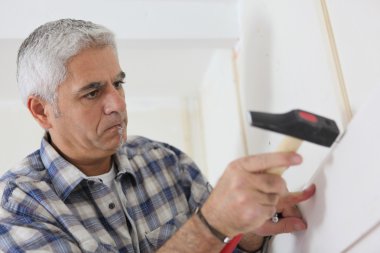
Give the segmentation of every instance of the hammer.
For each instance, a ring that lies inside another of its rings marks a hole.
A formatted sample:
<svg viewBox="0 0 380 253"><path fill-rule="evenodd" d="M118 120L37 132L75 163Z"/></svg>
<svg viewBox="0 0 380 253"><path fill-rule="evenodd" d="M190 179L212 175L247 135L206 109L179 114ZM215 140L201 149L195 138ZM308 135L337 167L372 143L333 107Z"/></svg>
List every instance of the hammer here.
<svg viewBox="0 0 380 253"><path fill-rule="evenodd" d="M297 151L303 140L313 143L328 147L332 147L331 146L339 135L339 130L334 120L323 117L322 116L305 111L297 109L286 113L280 114L275 114L252 111L249 112L250 118L250 125L264 129L287 135L280 144L277 149L278 152L286 152ZM273 168L266 171L269 173L277 174L281 175L286 168Z"/></svg>
<svg viewBox="0 0 380 253"><path fill-rule="evenodd" d="M281 114L276 114L253 111L249 111L250 125L264 129L269 130L287 135L277 148L277 152L287 152L296 151L300 146L303 140L324 146L329 147L334 143L339 134L339 130L335 121L312 113L297 109ZM242 237L240 233L232 239L222 250L221 253L230 253L235 249ZM286 167L269 168L266 172L268 173L280 175L286 170Z"/></svg>

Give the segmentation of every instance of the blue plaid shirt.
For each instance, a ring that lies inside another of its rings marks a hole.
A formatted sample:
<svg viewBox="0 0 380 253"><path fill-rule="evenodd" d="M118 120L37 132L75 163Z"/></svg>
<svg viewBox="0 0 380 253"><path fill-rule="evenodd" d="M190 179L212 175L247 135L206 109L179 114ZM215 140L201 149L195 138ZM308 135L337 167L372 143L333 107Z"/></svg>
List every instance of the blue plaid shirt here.
<svg viewBox="0 0 380 253"><path fill-rule="evenodd" d="M62 158L44 137L40 149L28 156L19 164L2 176L0 183L1 206L0 211L0 251L9 252L24 252L28 251L45 252L154 252L183 224L187 221L196 208L209 197L210 188L207 182L190 158L174 147L141 137L129 137L128 141L113 157L117 170L116 180L120 183L125 203L120 206L117 197L111 189L99 181L87 179L76 167Z"/></svg>

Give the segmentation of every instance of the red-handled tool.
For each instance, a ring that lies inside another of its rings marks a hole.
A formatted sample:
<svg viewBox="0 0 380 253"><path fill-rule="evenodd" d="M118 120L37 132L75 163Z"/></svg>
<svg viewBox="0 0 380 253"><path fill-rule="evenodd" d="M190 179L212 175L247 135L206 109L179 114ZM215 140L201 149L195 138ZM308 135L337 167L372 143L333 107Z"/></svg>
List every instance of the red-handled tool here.
<svg viewBox="0 0 380 253"><path fill-rule="evenodd" d="M240 241L243 235L241 234L240 234L236 236L222 249L221 253L229 253L234 252L232 251L236 248Z"/></svg>

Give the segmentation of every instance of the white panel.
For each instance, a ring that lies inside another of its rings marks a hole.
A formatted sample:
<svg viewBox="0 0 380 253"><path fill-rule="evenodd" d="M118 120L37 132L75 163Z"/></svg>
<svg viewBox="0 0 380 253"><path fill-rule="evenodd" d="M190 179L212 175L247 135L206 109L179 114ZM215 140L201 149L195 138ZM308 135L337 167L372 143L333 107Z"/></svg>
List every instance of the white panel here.
<svg viewBox="0 0 380 253"><path fill-rule="evenodd" d="M336 120L341 128L341 114L339 106L337 88L337 80L323 23L323 18L320 8L319 0L306 1L302 0L283 1L271 0L247 0L242 2L241 8L242 18L242 38L240 46L240 70L243 89L242 95L246 110L252 110L276 113L280 113L299 108ZM299 151L304 158L303 164L287 171L284 175L291 190L298 189L307 181L328 152L327 148L304 142ZM275 151L283 136L247 126L250 154Z"/></svg>
<svg viewBox="0 0 380 253"><path fill-rule="evenodd" d="M128 112L128 135L141 135L159 141L168 143L182 150L187 154L203 169L204 162L203 141L200 131L200 119L198 101L197 97L136 97L128 98L127 94Z"/></svg>
<svg viewBox="0 0 380 253"><path fill-rule="evenodd" d="M343 114L337 87L338 83L319 0L308 1L296 0L289 1L261 0L245 0L241 6L243 33L241 44L241 75L245 90L243 94L247 109L275 112L283 112L295 108L302 108L335 119L342 130ZM290 189L297 189L306 183L320 164L324 161L320 171L314 179L317 184L317 196L301 207L310 227L306 232L276 236L271 251L276 253L313 252L379 252L379 235L380 212L378 203L380 199L378 187L380 175L377 166L378 149L377 144L380 138L378 131L380 123L377 110L380 93L369 107L363 110L367 116L358 120L364 123L352 127L342 141L326 159L329 150L305 142L299 151L305 159L302 166L290 170L284 175ZM375 0L327 0L344 75L354 113L358 110L374 86L380 84L379 66L380 52L380 14L380 2ZM278 142L282 139L282 135L269 133L261 130L248 128L250 151L254 153L275 150Z"/></svg>
<svg viewBox="0 0 380 253"><path fill-rule="evenodd" d="M376 253L379 251L380 247L380 239L379 241L380 235L380 220L379 223L374 226L367 234L365 234L355 242L354 242L350 248L349 246L345 252L350 253L364 253L362 252L371 253Z"/></svg>
<svg viewBox="0 0 380 253"><path fill-rule="evenodd" d="M376 85L380 83L380 7L380 1L376 0L326 0L327 6L328 7L340 58L344 76L348 90L351 104L354 111L362 104L369 93Z"/></svg>
<svg viewBox="0 0 380 253"><path fill-rule="evenodd" d="M202 112L205 147L207 170L209 171L208 176L211 184L215 184L218 179L230 162L235 159L244 155L239 116L237 102L236 90L233 73L232 62L232 54L231 50L217 50L214 55L204 79L201 95Z"/></svg>
<svg viewBox="0 0 380 253"><path fill-rule="evenodd" d="M344 136L335 146L327 158L322 164L311 181L317 185L316 195L310 200L299 206L308 224L309 229L305 232L301 232L293 235L286 235L275 237L273 244L273 252L290 253L297 253L344 252L359 241L369 239L364 236L380 223L380 192L378 187L380 180L380 171L378 167L378 158L379 154L378 145L380 141L380 119L377 115L380 107L380 85L373 93L371 99L358 112L348 127ZM378 252L378 241L371 239L374 244L370 245L363 243L370 251L363 252ZM380 236L378 229L376 236Z"/></svg>

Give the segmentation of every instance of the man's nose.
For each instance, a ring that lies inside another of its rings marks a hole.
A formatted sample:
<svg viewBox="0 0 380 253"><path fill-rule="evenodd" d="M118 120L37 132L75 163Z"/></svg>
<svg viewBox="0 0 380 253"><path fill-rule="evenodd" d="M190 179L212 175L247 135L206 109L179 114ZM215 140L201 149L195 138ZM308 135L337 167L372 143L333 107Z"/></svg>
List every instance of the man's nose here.
<svg viewBox="0 0 380 253"><path fill-rule="evenodd" d="M109 89L108 89L107 93L105 97L105 104L104 108L105 114L110 114L114 112L122 112L126 110L126 106L124 93L122 89L117 89L113 87Z"/></svg>

